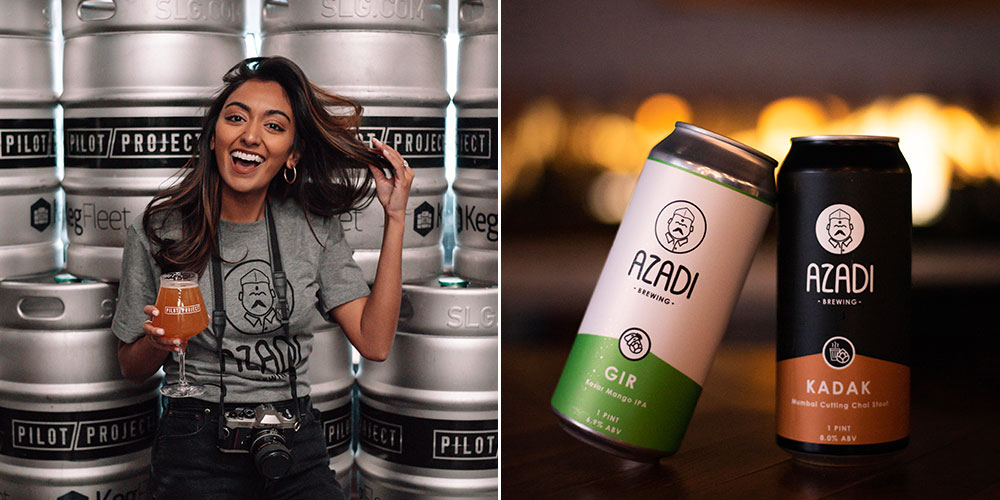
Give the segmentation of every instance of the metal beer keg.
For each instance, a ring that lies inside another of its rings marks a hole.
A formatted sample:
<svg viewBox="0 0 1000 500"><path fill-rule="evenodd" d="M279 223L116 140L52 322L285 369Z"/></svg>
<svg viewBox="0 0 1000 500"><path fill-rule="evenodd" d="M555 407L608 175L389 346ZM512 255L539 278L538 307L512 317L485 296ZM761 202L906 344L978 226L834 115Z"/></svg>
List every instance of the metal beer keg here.
<svg viewBox="0 0 1000 500"><path fill-rule="evenodd" d="M354 379L350 344L339 325L325 322L319 318L321 322L314 332L312 352L310 356L310 366L308 374L311 387L310 397L314 408L320 412L328 452L330 456L330 468L337 472L337 479L345 491L351 491L352 468L354 459L351 447L353 434L352 402Z"/></svg>
<svg viewBox="0 0 1000 500"><path fill-rule="evenodd" d="M117 358L117 340L109 329L115 306L116 288L104 283L54 283L51 277L46 281L0 281L0 492L6 498L46 500L60 498L146 498L151 446L157 421L157 387L160 381L159 373L139 386L122 379Z"/></svg>
<svg viewBox="0 0 1000 500"><path fill-rule="evenodd" d="M118 281L126 228L138 218L155 192L170 184L196 148L203 111L214 91L221 87L221 75L245 57L243 2L236 0L215 0L204 2L137 0L126 2L107 0L63 0L64 63L65 163L66 220L68 233L67 270L79 276L110 281Z"/></svg>
<svg viewBox="0 0 1000 500"><path fill-rule="evenodd" d="M404 297L398 332L388 359L382 362L361 361L358 375L360 430L357 456L359 494L361 498L421 499L496 498L498 486L498 430L497 355L498 343L497 288L467 287L468 282L452 278L415 285L404 285Z"/></svg>
<svg viewBox="0 0 1000 500"><path fill-rule="evenodd" d="M453 187L456 205L455 211L456 245L453 255L454 273L467 279L495 283L498 279L499 206L498 201L498 81L497 77L498 37L498 11L497 0L461 0L459 11L459 28L461 36L459 47L458 74L458 88L454 100L457 110L457 169Z"/></svg>
<svg viewBox="0 0 1000 500"><path fill-rule="evenodd" d="M443 265L442 214L447 183L444 170L444 143L445 113L449 98L446 88L446 53L444 37L447 26L447 0L380 0L376 1L334 0L323 2L294 2L264 0L262 26L262 55L283 55L296 62L314 82L339 95L352 99L366 107L360 133L362 140L377 138L396 149L406 158L416 174L410 193L403 245L403 281L418 282L440 274ZM374 280L384 223L381 205L374 203L367 208L342 215L341 220L348 243L354 250L354 257L370 283Z"/></svg>
<svg viewBox="0 0 1000 500"><path fill-rule="evenodd" d="M0 72L0 213L5 214L0 220L0 278L38 274L58 270L62 264L62 245L56 225L56 215L59 210L57 196L59 187L54 146L56 99L52 66L54 47L52 36L52 2L33 2L2 0L0 4L0 51L4 56L4 70Z"/></svg>

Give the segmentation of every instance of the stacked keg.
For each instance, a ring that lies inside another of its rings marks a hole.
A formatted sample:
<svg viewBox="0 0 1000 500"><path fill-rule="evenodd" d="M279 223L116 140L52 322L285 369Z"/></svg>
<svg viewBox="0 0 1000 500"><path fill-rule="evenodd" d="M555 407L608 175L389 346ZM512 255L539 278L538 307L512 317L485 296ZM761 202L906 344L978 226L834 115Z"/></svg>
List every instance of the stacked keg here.
<svg viewBox="0 0 1000 500"><path fill-rule="evenodd" d="M54 271L62 266L63 254L59 231L56 222L58 181L54 145L56 100L53 70L54 46L52 28L52 3L2 0L0 4L0 51L4 56L4 69L0 73L0 214L0 277L22 276Z"/></svg>
<svg viewBox="0 0 1000 500"><path fill-rule="evenodd" d="M337 94L358 102L365 107L360 133L362 140L378 139L399 151L416 172L409 197L403 246L403 281L416 282L438 275L442 269L444 250L442 243L442 214L447 183L444 168L445 113L449 98L446 88L446 53L444 37L447 26L447 0L405 0L363 1L348 0L310 1L264 0L262 27L262 56L282 55L295 61L314 82ZM344 214L341 219L347 241L354 250L354 257L370 283L374 280L384 223L382 207L376 202L365 209Z"/></svg>
<svg viewBox="0 0 1000 500"><path fill-rule="evenodd" d="M151 445L156 425L158 375L139 386L122 380L116 353L117 341L110 329L117 292L112 285L101 283L56 283L51 277L47 280L0 281L0 497L14 499L146 498Z"/></svg>
<svg viewBox="0 0 1000 500"><path fill-rule="evenodd" d="M498 404L497 381L498 343L497 288L472 286L466 281L455 278L443 278L428 283L404 285L402 310L397 334L390 354L385 362L361 361L358 374L360 431L357 459L359 498L425 499L456 498L496 498L498 486Z"/></svg>
<svg viewBox="0 0 1000 500"><path fill-rule="evenodd" d="M172 182L197 146L204 105L221 85L220 76L246 56L244 37L244 9L242 0L214 0L200 3L180 0L63 0L64 66L64 90L61 100L66 112L64 128L66 219L68 233L67 270L78 276L107 281L118 281L127 226L135 221L155 193Z"/></svg>
<svg viewBox="0 0 1000 500"><path fill-rule="evenodd" d="M354 460L352 447L353 429L353 400L354 372L352 363L350 346L341 328L337 325L325 322L317 313L316 325L308 375L311 386L310 397L314 408L319 411L330 459L330 468L336 471L338 481L345 491L352 491L352 467Z"/></svg>
<svg viewBox="0 0 1000 500"><path fill-rule="evenodd" d="M499 207L498 200L498 97L497 81L498 31L498 0L462 0L459 9L459 26L460 36L458 67L458 89L454 99L457 110L457 170L453 188L456 204L455 211L456 245L453 255L454 274L472 280L494 283L498 280Z"/></svg>

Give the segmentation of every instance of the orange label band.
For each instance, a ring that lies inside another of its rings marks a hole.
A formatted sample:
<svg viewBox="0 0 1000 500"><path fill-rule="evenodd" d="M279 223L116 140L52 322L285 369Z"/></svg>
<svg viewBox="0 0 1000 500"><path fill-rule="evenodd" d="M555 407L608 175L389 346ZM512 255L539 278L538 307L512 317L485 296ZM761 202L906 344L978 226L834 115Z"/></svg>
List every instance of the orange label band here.
<svg viewBox="0 0 1000 500"><path fill-rule="evenodd" d="M827 445L854 445L877 444L899 440L909 435L909 398L910 368L904 365L859 355L844 369L835 369L826 363L822 353L779 361L777 367L777 434L790 440Z"/></svg>

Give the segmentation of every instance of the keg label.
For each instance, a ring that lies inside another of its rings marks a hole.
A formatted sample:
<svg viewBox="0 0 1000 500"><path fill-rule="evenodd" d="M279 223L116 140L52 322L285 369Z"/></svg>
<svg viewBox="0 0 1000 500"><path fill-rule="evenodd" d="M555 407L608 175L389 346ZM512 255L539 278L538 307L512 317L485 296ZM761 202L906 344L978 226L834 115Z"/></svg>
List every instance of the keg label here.
<svg viewBox="0 0 1000 500"><path fill-rule="evenodd" d="M434 430L434 445L433 458L449 460L488 460L496 457L496 441L499 433L495 430L475 431Z"/></svg>
<svg viewBox="0 0 1000 500"><path fill-rule="evenodd" d="M56 413L27 411L10 408L0 408L0 454L13 457L38 460L59 460L80 461L117 456L146 448L151 444L156 428L157 403L155 398L145 402L125 407L89 412Z"/></svg>
<svg viewBox="0 0 1000 500"><path fill-rule="evenodd" d="M644 167L552 399L554 410L602 435L642 447L662 451L677 451L716 350L754 254L750 245L760 242L772 209L767 202L701 175L650 157Z"/></svg>
<svg viewBox="0 0 1000 500"><path fill-rule="evenodd" d="M496 199L488 200L456 196L455 220L456 236L461 244L496 249L499 237L499 220L498 207Z"/></svg>
<svg viewBox="0 0 1000 500"><path fill-rule="evenodd" d="M412 168L443 168L444 160L445 119L441 117L374 117L364 116L359 131L358 138L369 144L375 138L395 149L406 159Z"/></svg>
<svg viewBox="0 0 1000 500"><path fill-rule="evenodd" d="M69 451L73 449L73 441L77 427L77 423L59 423L53 424L42 422L37 422L12 419L11 433L13 438L13 448L21 449L60 450Z"/></svg>
<svg viewBox="0 0 1000 500"><path fill-rule="evenodd" d="M157 0L155 17L161 20L190 21L206 21L218 23L233 23L242 21L242 9L235 0L210 0L206 1L192 0Z"/></svg>
<svg viewBox="0 0 1000 500"><path fill-rule="evenodd" d="M447 321L444 325L450 329L461 330L491 330L497 328L498 318L497 307L488 305L483 307L464 305L455 305L448 308L447 313Z"/></svg>
<svg viewBox="0 0 1000 500"><path fill-rule="evenodd" d="M52 480L19 482L17 474L0 478L0 500L28 500L32 499L57 500L149 500L149 483L148 462L144 468L141 463L116 463L108 467L112 472L104 472L99 466L74 468L57 469L60 478L75 474L85 474L95 469L102 472L92 480L58 481Z"/></svg>
<svg viewBox="0 0 1000 500"><path fill-rule="evenodd" d="M48 119L0 119L0 169L19 168L54 167L56 163L54 144L55 124L54 120Z"/></svg>
<svg viewBox="0 0 1000 500"><path fill-rule="evenodd" d="M361 427L360 445L367 453L392 462L412 466L442 469L478 470L496 469L498 465L499 434L497 420L443 420L422 418L381 411L361 401L360 406Z"/></svg>
<svg viewBox="0 0 1000 500"><path fill-rule="evenodd" d="M425 16L430 17L425 12L425 0L323 0L321 14L324 18L360 18L412 20L424 20ZM431 3L436 7L437 3ZM439 12L442 9L434 9Z"/></svg>
<svg viewBox="0 0 1000 500"><path fill-rule="evenodd" d="M906 362L905 343L906 294L909 287L909 189L901 177L879 172L802 172L791 170L781 179L782 207L789 207L779 215L779 337L777 357L777 434L784 439L823 445L870 445L897 441L908 436L910 370Z"/></svg>
<svg viewBox="0 0 1000 500"><path fill-rule="evenodd" d="M324 433L326 441L326 446L329 456L333 457L341 454L349 450L351 442L352 436L351 404L347 404L340 407L327 411L321 413L321 420L323 424Z"/></svg>
<svg viewBox="0 0 1000 500"><path fill-rule="evenodd" d="M457 168L471 168L496 170L498 166L495 141L498 129L498 118L457 118Z"/></svg>
<svg viewBox="0 0 1000 500"><path fill-rule="evenodd" d="M96 196L75 196L71 194L66 196L66 228L71 243L95 243L107 246L124 246L125 238L125 230L133 221L136 214L141 214L145 203L149 202L149 197L133 197L129 198Z"/></svg>
<svg viewBox="0 0 1000 500"><path fill-rule="evenodd" d="M414 209L413 214L413 231L425 238L436 228L435 222L441 217L435 217L435 209L429 202L425 201Z"/></svg>
<svg viewBox="0 0 1000 500"><path fill-rule="evenodd" d="M39 198L30 206L30 223L31 227L40 232L44 232L51 224L54 216L52 208L54 205L44 198Z"/></svg>
<svg viewBox="0 0 1000 500"><path fill-rule="evenodd" d="M404 234L404 249L440 244L443 224L443 204L444 192L430 195L411 194L407 204L406 221L406 230ZM384 224L384 213L370 205L367 209L349 211L340 215L339 219L348 244L352 249L376 249L380 247ZM404 261L408 258L404 252Z"/></svg>
<svg viewBox="0 0 1000 500"><path fill-rule="evenodd" d="M200 135L202 117L149 117L145 118L74 118L65 120L64 143L66 168L130 168L181 168L196 150Z"/></svg>

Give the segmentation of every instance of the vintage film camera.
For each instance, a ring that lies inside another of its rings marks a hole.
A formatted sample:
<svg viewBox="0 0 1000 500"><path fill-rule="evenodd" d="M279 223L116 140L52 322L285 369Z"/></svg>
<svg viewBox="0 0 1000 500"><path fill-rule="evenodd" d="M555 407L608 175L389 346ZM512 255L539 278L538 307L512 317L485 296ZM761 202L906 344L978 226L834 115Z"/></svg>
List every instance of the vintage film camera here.
<svg viewBox="0 0 1000 500"><path fill-rule="evenodd" d="M254 408L240 407L226 411L224 415L222 438L217 445L220 451L227 453L248 453L252 455L257 470L265 477L272 479L278 479L286 474L292 463L291 453L287 445L300 425L297 417L291 409L279 411L269 404L262 404Z"/></svg>

